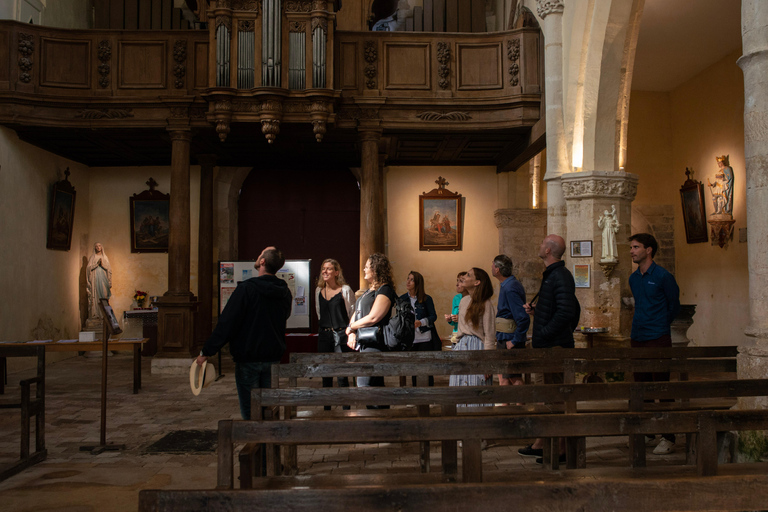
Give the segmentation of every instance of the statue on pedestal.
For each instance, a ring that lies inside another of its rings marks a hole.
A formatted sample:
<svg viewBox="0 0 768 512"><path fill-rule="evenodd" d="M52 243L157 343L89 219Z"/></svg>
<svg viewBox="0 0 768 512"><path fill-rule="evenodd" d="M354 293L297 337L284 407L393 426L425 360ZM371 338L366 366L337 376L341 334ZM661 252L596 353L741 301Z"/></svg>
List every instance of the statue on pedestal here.
<svg viewBox="0 0 768 512"><path fill-rule="evenodd" d="M708 179L708 184L712 197L714 210L712 215L721 214L732 215L733 207L733 195L734 175L733 170L729 164L729 155L716 156L718 166L718 170L715 176L715 182L713 183Z"/></svg>
<svg viewBox="0 0 768 512"><path fill-rule="evenodd" d="M88 314L88 322L90 323L95 320L100 321L101 315L99 307L99 299L104 298L108 299L111 297L112 275L112 270L109 260L104 251L102 244L97 242L94 245L93 253L89 259L86 271L86 276L88 303L89 307Z"/></svg>
<svg viewBox="0 0 768 512"><path fill-rule="evenodd" d="M619 223L616 210L613 204L611 211L605 210L598 220L598 227L602 229L602 255L601 262L609 262L613 263L618 261L618 256L616 236L619 230Z"/></svg>

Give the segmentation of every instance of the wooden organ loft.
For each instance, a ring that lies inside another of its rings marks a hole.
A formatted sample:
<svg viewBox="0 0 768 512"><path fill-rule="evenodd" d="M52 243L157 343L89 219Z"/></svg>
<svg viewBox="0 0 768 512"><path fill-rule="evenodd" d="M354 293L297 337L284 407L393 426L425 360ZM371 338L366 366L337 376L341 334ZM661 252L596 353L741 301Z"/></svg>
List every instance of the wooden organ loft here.
<svg viewBox="0 0 768 512"><path fill-rule="evenodd" d="M244 167L331 162L336 168L359 168L361 207L360 256L384 250L383 223L374 223L384 212L383 171L380 165L494 165L498 172L514 171L544 147L542 93L542 37L538 26L525 26L504 32L336 31L340 0L187 0L186 5L194 4L195 30L60 29L0 20L0 124L16 131L21 140L92 167L113 166L168 165L171 170L170 231L168 289L159 304L158 357L188 357L199 350L201 336L195 334L195 312L199 301L190 291L190 243L189 166L199 163L203 177L211 175L213 165ZM201 232L200 254L212 255L211 234ZM212 282L212 265L200 265L198 283ZM424 5L470 5L474 1L424 0ZM201 217L212 216L211 195L201 198ZM211 311L211 291L200 290L201 310ZM166 0L138 1L137 5L166 5Z"/></svg>

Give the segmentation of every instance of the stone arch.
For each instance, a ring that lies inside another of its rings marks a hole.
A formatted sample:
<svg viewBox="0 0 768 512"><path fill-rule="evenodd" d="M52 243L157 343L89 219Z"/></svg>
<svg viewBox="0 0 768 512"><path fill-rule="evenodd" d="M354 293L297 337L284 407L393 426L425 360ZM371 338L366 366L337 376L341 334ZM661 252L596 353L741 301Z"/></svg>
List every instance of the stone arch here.
<svg viewBox="0 0 768 512"><path fill-rule="evenodd" d="M573 13L569 55L566 73L568 77L565 92L567 138L572 141L572 167L581 170L618 171L624 164L629 101L634 58L644 0L612 0L592 3L591 8Z"/></svg>
<svg viewBox="0 0 768 512"><path fill-rule="evenodd" d="M215 235L214 246L214 260L235 260L238 256L238 228L238 201L241 188L243 183L254 167L218 167L214 180L214 231Z"/></svg>

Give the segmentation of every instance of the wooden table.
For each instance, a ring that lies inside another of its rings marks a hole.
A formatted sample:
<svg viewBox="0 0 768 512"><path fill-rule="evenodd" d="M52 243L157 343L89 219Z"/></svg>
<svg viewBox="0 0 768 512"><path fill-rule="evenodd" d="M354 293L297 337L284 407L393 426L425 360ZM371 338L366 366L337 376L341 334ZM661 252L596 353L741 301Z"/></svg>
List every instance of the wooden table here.
<svg viewBox="0 0 768 512"><path fill-rule="evenodd" d="M103 349L103 341L94 341L92 342L42 342L36 343L32 342L22 343L0 343L0 348L9 347L27 347L44 346L47 352L65 352L98 351ZM141 387L141 351L142 345L148 341L147 337L142 339L128 340L113 340L108 343L108 350L113 351L133 351L133 393L136 394ZM6 375L0 375L0 383L4 382ZM0 373L3 373L4 364L0 364ZM0 386L0 395L3 389Z"/></svg>

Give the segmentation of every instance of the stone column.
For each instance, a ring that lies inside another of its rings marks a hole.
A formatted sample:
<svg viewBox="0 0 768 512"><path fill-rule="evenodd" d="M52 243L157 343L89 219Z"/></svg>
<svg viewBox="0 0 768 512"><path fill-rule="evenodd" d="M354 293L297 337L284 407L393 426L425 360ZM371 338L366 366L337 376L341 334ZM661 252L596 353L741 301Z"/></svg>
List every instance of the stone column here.
<svg viewBox="0 0 768 512"><path fill-rule="evenodd" d="M572 170L567 148L564 125L563 70L563 45L562 22L564 6L562 0L537 0L537 12L543 21L542 25L545 47L545 88L547 160L547 167L544 179L547 183L547 231L567 238L566 205L562 193L560 176Z"/></svg>
<svg viewBox="0 0 768 512"><path fill-rule="evenodd" d="M741 347L738 359L738 378L765 378L768 374L768 261L765 256L768 246L768 225L764 220L768 211L768 84L765 79L768 74L768 3L763 0L742 0L742 39L743 55L738 62L744 73L745 93L744 117L748 250L750 323L746 330L747 343ZM768 408L768 399L764 397L740 399L740 406L746 408Z"/></svg>
<svg viewBox="0 0 768 512"><path fill-rule="evenodd" d="M623 298L632 296L628 282L632 269L628 238L631 233L631 203L636 196L638 175L624 172L588 171L567 174L562 177L562 190L567 206L566 266L573 272L573 264L590 264L590 288L577 288L577 296L581 305L581 325L608 328L608 333L599 336L601 343L620 346L626 343L631 333L632 311L622 302ZM620 226L616 235L618 262L608 275L600 263L602 256L602 231L596 223L605 210L610 211L615 204ZM592 241L592 255L587 257L570 258L570 241Z"/></svg>
<svg viewBox="0 0 768 512"><path fill-rule="evenodd" d="M197 305L196 299L190 290L190 217L190 148L191 132L187 129L174 128L169 130L172 143L170 218L168 263L168 290L158 302L158 352L152 363L153 371L159 371L167 365L159 361L164 358L180 358L187 359L194 354L194 315Z"/></svg>
<svg viewBox="0 0 768 512"><path fill-rule="evenodd" d="M199 219L198 266L198 295L200 302L197 329L197 341L195 349L199 350L212 332L212 310L214 270L213 253L213 172L216 160L215 155L198 155L197 160L201 168Z"/></svg>
<svg viewBox="0 0 768 512"><path fill-rule="evenodd" d="M360 287L365 289L363 274L363 269L368 256L375 252L384 252L385 248L384 241L384 187L383 170L379 164L379 143L382 132L377 123L376 126L360 127L361 154L360 187L361 191L360 224Z"/></svg>

